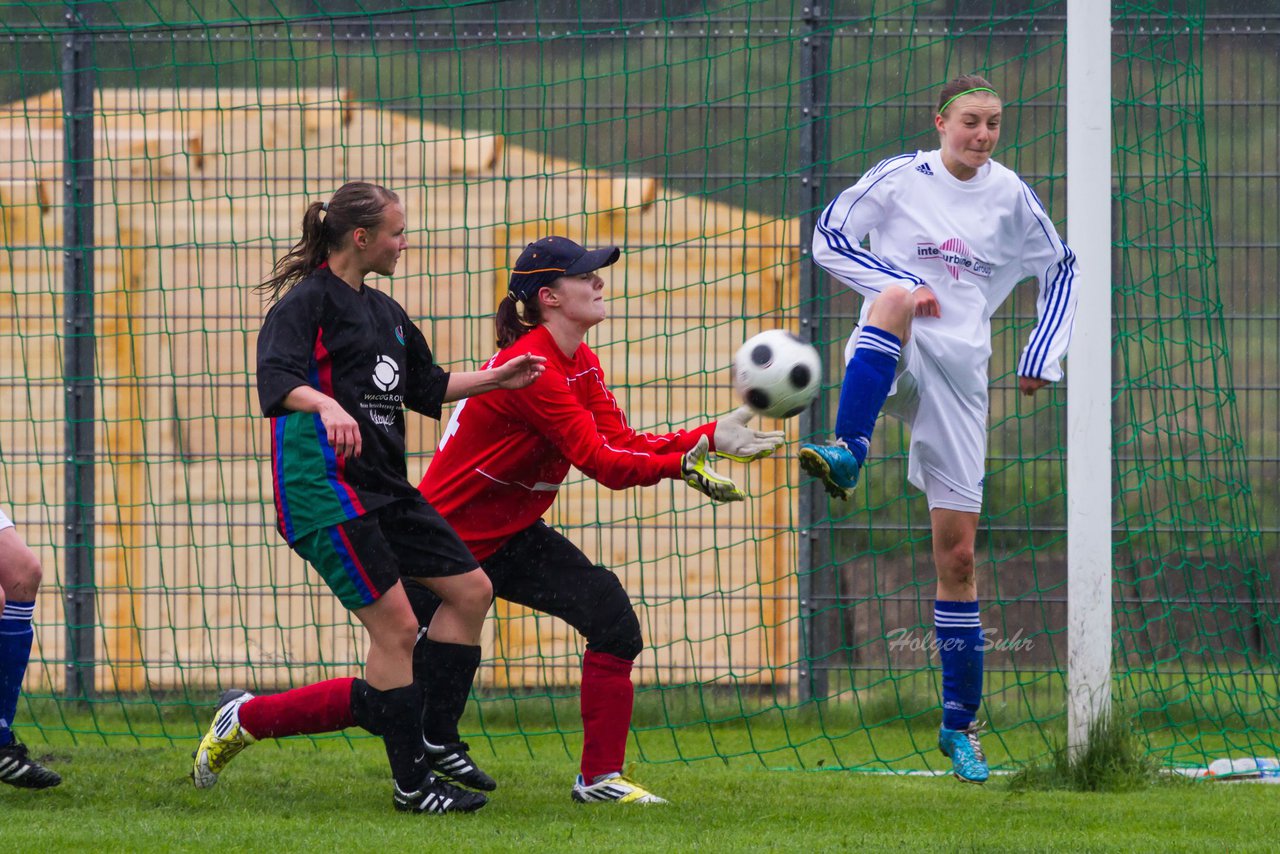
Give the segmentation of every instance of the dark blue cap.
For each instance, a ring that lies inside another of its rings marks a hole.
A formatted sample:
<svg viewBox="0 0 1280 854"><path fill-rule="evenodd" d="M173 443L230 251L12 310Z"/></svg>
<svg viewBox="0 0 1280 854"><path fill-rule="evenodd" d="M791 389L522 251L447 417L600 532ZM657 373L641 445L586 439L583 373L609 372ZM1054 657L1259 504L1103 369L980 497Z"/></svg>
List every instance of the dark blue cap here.
<svg viewBox="0 0 1280 854"><path fill-rule="evenodd" d="M568 238L556 236L542 238L528 245L518 258L513 268L509 286L510 294L517 300L526 301L532 298L540 288L563 276L587 273L613 264L620 258L620 250L616 247L610 247L588 250Z"/></svg>

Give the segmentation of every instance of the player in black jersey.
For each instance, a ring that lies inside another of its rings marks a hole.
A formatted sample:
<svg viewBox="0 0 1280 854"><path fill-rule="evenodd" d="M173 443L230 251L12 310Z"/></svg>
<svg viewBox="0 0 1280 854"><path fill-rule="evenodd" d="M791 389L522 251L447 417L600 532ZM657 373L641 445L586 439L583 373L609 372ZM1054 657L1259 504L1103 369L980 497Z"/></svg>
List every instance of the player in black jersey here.
<svg viewBox="0 0 1280 854"><path fill-rule="evenodd" d="M492 596L491 584L461 540L407 480L404 407L438 419L443 403L500 388L524 388L542 373L544 359L532 357L491 370L447 373L436 364L423 335L396 300L365 284L369 273L391 275L406 244L406 215L397 195L382 187L360 182L343 185L327 203L313 202L303 218L303 237L258 289L272 302L258 339L258 391L264 414L271 419L273 485L278 528L293 549L307 560L367 629L371 640L363 679L330 680L268 697L228 691L196 754L192 777L198 787L210 787L230 759L255 739L360 726L384 738L394 778L396 808L416 812L472 811L488 802L484 795L447 784L440 775L486 791L497 784L472 762L456 728L480 659L479 636ZM445 605L421 635L400 578L413 578L442 597Z"/></svg>

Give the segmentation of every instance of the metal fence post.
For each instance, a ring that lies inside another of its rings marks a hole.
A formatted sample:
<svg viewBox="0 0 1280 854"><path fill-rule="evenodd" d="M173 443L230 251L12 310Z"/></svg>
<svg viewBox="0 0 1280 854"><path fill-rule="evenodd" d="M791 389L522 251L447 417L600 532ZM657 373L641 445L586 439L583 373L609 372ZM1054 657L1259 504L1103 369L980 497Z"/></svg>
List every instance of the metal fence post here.
<svg viewBox="0 0 1280 854"><path fill-rule="evenodd" d="M803 8L804 35L800 47L800 166L799 170L800 238L800 335L808 343L820 344L819 301L821 293L821 271L813 261L811 242L817 217L823 203L819 167L823 146L823 123L826 113L822 83L826 71L825 40L819 31L822 22L821 9L815 4ZM815 581L815 551L818 541L818 511L825 503L818 485L810 479L800 484L798 491L799 536L797 570L799 653L797 675L801 702L828 696L827 669L818 663L821 651L828 647L821 636L823 622L816 606L823 592ZM817 404L800 414L800 434L807 439L826 427ZM830 376L829 366L824 365L824 376Z"/></svg>
<svg viewBox="0 0 1280 854"><path fill-rule="evenodd" d="M64 197L64 301L65 483L64 534L65 538L66 696L78 698L91 698L95 689L95 594L94 557L95 495L94 385L95 363L93 249L94 237L94 71L91 59L91 37L77 3L68 3L65 15L67 26L62 52L62 104L64 135L63 191Z"/></svg>

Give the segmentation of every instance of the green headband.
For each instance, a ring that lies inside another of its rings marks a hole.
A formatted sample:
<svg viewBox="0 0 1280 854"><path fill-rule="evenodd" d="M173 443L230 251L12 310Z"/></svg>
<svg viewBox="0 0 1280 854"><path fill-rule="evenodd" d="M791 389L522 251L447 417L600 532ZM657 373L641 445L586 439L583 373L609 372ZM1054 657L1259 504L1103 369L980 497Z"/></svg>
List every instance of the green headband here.
<svg viewBox="0 0 1280 854"><path fill-rule="evenodd" d="M962 91L948 99L938 111L939 115L943 114L953 101L963 96L979 92L987 92L999 97L999 94L993 89L989 87L977 87Z"/></svg>

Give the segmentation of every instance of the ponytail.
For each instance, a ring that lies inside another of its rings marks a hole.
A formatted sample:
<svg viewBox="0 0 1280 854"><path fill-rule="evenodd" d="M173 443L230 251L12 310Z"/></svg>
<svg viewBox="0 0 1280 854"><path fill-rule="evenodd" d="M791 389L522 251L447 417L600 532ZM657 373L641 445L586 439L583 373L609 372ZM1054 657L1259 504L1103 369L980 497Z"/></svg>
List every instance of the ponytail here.
<svg viewBox="0 0 1280 854"><path fill-rule="evenodd" d="M384 187L366 182L351 182L342 186L328 202L315 201L308 205L302 220L302 236L298 243L274 264L271 277L254 288L269 303L275 303L293 286L327 261L334 250L338 249L349 234L357 228L373 229L382 223L385 207L399 202L398 195Z"/></svg>
<svg viewBox="0 0 1280 854"><path fill-rule="evenodd" d="M518 303L513 294L510 293L499 302L495 315L495 324L498 349L505 349L542 322L541 307L536 295L532 300ZM554 283L543 287L555 287Z"/></svg>

